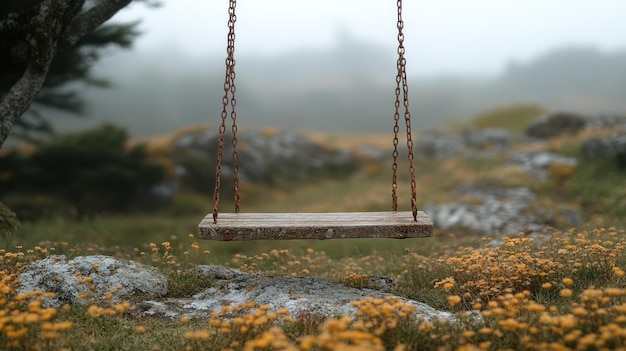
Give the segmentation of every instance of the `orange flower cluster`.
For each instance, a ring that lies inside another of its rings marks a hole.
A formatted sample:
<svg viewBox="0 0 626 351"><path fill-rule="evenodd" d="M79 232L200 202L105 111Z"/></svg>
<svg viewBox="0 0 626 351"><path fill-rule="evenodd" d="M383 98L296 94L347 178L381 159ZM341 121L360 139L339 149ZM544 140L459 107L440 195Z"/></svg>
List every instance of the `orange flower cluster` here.
<svg viewBox="0 0 626 351"><path fill-rule="evenodd" d="M508 291L520 292L525 290L536 291L558 285L560 279L592 274L599 279L609 280L615 276L623 276L624 272L616 264L626 246L623 238L618 238L616 229L612 228L608 231L601 229L577 233L573 230L568 232L554 232L547 238L539 238L540 243L535 243L535 239L521 236L512 238L506 236L499 247L487 246L481 249L474 249L439 259L453 274L434 283L434 287L462 296L466 299L479 298L489 300Z"/></svg>
<svg viewBox="0 0 626 351"><path fill-rule="evenodd" d="M53 297L55 294L38 291L33 291L23 294L15 294L15 287L19 284L15 275L0 270L0 349L16 348L33 349L41 348L45 345L61 345L60 339L63 332L73 327L71 321L56 321L58 312L57 308L44 308L42 298Z"/></svg>
<svg viewBox="0 0 626 351"><path fill-rule="evenodd" d="M198 341L215 340L224 340L227 344L226 350L284 350L288 351L299 350L305 351L314 350L363 350L382 351L386 349L383 339L396 329L403 323L414 321L414 305L405 303L392 297L382 299L369 298L351 303L358 310L355 319L345 316L326 320L315 334L301 336L294 340L288 331L298 327L299 321L289 316L288 310L284 309L269 313L269 306L265 305L254 309L255 304L251 302L237 306L224 307L221 313L215 313L209 321L210 327L185 333L184 338L188 340L188 349L202 349L202 344ZM405 345L398 343L396 350L403 350Z"/></svg>
<svg viewBox="0 0 626 351"><path fill-rule="evenodd" d="M541 350L559 350L568 351L592 349L597 350L621 349L626 343L626 288L609 288L600 289L592 288L583 290L578 296L572 296L569 304L559 306L546 306L533 300L530 291L503 294L481 307L482 323L469 320L464 320L464 329L452 336L448 333L449 345L445 350L510 349ZM443 337L435 332L432 337Z"/></svg>

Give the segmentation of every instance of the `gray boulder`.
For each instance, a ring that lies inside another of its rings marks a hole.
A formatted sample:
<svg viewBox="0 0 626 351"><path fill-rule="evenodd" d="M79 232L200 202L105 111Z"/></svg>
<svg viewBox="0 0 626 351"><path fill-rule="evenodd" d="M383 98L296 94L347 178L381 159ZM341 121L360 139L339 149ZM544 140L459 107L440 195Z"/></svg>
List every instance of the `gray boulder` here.
<svg viewBox="0 0 626 351"><path fill-rule="evenodd" d="M150 297L164 296L167 292L167 278L153 267L144 265L137 262L117 259L107 256L82 256L69 260L62 254L33 262L19 276L20 284L16 292L23 293L36 290L55 293L54 297L44 299L44 305L49 306L59 306L65 303L76 304L85 304L100 301L107 301L116 302L133 295L140 294ZM110 295L110 299L106 295Z"/></svg>
<svg viewBox="0 0 626 351"><path fill-rule="evenodd" d="M589 159L606 158L614 157L620 155L626 155L626 130L622 130L600 137L587 138L582 144L581 148L584 156Z"/></svg>
<svg viewBox="0 0 626 351"><path fill-rule="evenodd" d="M514 140L513 134L503 129L494 128L490 129L467 129L457 133L448 133L437 131L430 132L421 136L416 140L414 145L416 157L429 158L444 159L461 156L478 158L481 157L488 157L507 149L513 144Z"/></svg>
<svg viewBox="0 0 626 351"><path fill-rule="evenodd" d="M482 189L464 186L457 189L458 194L480 200L481 204L467 203L455 203L433 204L427 205L424 211L431 216L434 226L446 230L467 230L475 234L494 234L498 233L505 234L516 233L530 227L538 227L535 216L531 213L527 213L530 207L529 203L537 197L528 188L494 189Z"/></svg>
<svg viewBox="0 0 626 351"><path fill-rule="evenodd" d="M587 119L587 128L598 129L602 130L607 129L622 128L626 128L626 117L622 116L613 115L607 114L602 114L597 116L593 117Z"/></svg>
<svg viewBox="0 0 626 351"><path fill-rule="evenodd" d="M489 128L487 129L472 129L464 130L461 134L463 137L464 142L467 148L477 151L486 150L495 150L499 151L507 149L514 143L514 135L510 132L504 129L498 128Z"/></svg>
<svg viewBox="0 0 626 351"><path fill-rule="evenodd" d="M425 212L429 214L435 226L445 230L464 230L478 235L493 234L516 234L523 231L528 235L542 232L547 227L552 227L556 225L580 225L583 221L582 215L576 210L566 205L561 205L556 208L546 209L533 206L533 202L537 197L529 188L485 188L467 184L457 188L456 192L462 197L478 200L470 203L457 202L438 204L430 204L425 207Z"/></svg>
<svg viewBox="0 0 626 351"><path fill-rule="evenodd" d="M303 136L293 132L265 133L257 131L244 131L237 134L238 174L241 181L270 184L280 184L303 181L331 176L349 175L358 168L358 161L350 151L332 149L316 143ZM205 191L207 182L214 177L217 147L220 139L216 130L182 136L174 142L174 158L182 185L191 185L192 189ZM225 139L222 166L222 177L232 178L234 165L232 155L233 148L229 134Z"/></svg>
<svg viewBox="0 0 626 351"><path fill-rule="evenodd" d="M238 305L251 301L255 301L257 305L269 305L269 311L274 312L280 309L288 309L290 315L297 318L300 314L330 316L345 315L356 316L357 309L350 302L369 298L367 297L380 298L393 297L405 303L414 305L416 315L421 316L428 320L446 319L452 321L456 319L452 313L437 310L423 303L398 297L378 290L353 288L314 277L271 277L260 274L249 274L237 270L216 266L200 266L196 268L207 274L207 279L215 279L214 285L210 288L189 298L173 298L140 302L138 307L142 314L147 315L175 318L185 317L192 318L208 318L214 312L220 312L223 306Z"/></svg>
<svg viewBox="0 0 626 351"><path fill-rule="evenodd" d="M587 124L587 118L578 114L562 112L558 112L544 116L530 123L525 130L525 134L529 137L540 139L545 139L558 136L565 134L573 134L578 132L585 128Z"/></svg>
<svg viewBox="0 0 626 351"><path fill-rule="evenodd" d="M536 179L542 180L547 178L549 175L549 169L551 165L561 165L571 167L576 167L578 163L576 158L564 156L556 153L548 152L518 152L510 155L507 163L520 167Z"/></svg>
<svg viewBox="0 0 626 351"><path fill-rule="evenodd" d="M357 310L350 302L369 298L391 298L415 306L415 316L430 320L458 321L454 314L435 309L423 303L399 297L383 291L392 289L393 278L374 276L368 281L374 289L356 289L313 277L272 277L259 274L251 274L223 266L197 266L194 270L214 282L213 286L189 298L162 298L167 292L167 278L154 268L131 261L121 260L106 256L90 256L78 257L68 261L65 256L55 256L31 263L19 277L21 284L16 292L23 293L34 290L56 293L53 298L44 298L44 305L57 307L65 303L78 304L115 302L131 297L136 300L139 296L146 299L136 304L138 311L145 316L169 317L177 319L183 317L209 319L212 313L222 311L223 306L239 305L253 300L258 305L270 305L269 312L276 312L280 309L287 309L293 318L302 314L332 317L339 315L356 316ZM476 315L475 320L480 322L480 316Z"/></svg>
<svg viewBox="0 0 626 351"><path fill-rule="evenodd" d="M599 130L618 128L626 128L626 117L607 114L602 114L595 116L585 116L573 113L557 112L558 113L549 114L538 119L530 123L527 127L525 133L529 137L539 139L545 139L566 134L574 134L584 129L601 129Z"/></svg>
<svg viewBox="0 0 626 351"><path fill-rule="evenodd" d="M422 135L414 142L414 151L417 157L427 158L444 159L459 156L464 150L464 144L463 137L457 134L453 134L437 131L433 131Z"/></svg>

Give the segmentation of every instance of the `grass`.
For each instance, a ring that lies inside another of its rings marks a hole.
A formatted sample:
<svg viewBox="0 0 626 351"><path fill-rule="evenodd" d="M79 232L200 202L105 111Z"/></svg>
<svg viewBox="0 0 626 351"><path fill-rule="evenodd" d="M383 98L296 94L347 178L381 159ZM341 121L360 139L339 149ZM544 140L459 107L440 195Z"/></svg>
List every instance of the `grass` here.
<svg viewBox="0 0 626 351"><path fill-rule="evenodd" d="M469 124L470 126L478 128L501 128L506 129L516 134L522 134L528 124L546 113L546 111L540 106L532 104L520 104L497 108L484 112L476 116Z"/></svg>
<svg viewBox="0 0 626 351"><path fill-rule="evenodd" d="M513 233L496 246L491 236L479 237L467 232L448 233L437 229L433 238L402 240L371 239L322 241L301 240L282 242L269 241L226 243L197 241L193 234L199 220L211 207L207 197L183 193L171 208L156 215L104 216L77 222L61 218L25 223L14 236L0 238L0 350L414 350L614 350L626 348L626 260L623 255L626 242L626 198L623 185L624 173L611 160L591 162L583 159L578 148L585 134L553 139L547 143L521 146L528 149L555 151L577 158L580 165L571 172L558 171L545 181L537 181L506 164L506 155L489 160L429 160L418 164L418 203L456 200L450 190L464 181L486 186L527 186L541 196L535 205L554 210L564 203L584 213L590 220L579 228L559 227L534 237ZM285 310L273 311L252 301L229 307L207 319L176 320L141 316L130 299L116 304L93 300L87 306L65 306L49 310L36 301L46 291L17 295L17 275L29 262L56 254L77 255L104 254L154 265L166 275L170 286L168 297L187 297L212 285L191 270L198 265L218 264L271 276L315 276L353 287L371 287L370 275L393 277L395 295L418 300L454 314L457 322L415 319L411 306L394 299L364 299L352 303L360 311L355 319L340 316L290 315ZM370 166L367 176L308 184L288 191L245 186L243 209L248 212L297 211L349 211L388 210L390 198L389 164L381 163ZM408 206L406 178L401 178L401 209ZM221 208L227 212L231 206L226 198Z"/></svg>
<svg viewBox="0 0 626 351"><path fill-rule="evenodd" d="M356 319L328 316L291 316L285 311L271 311L252 302L229 307L205 320L175 320L140 316L133 306L133 300L110 305L104 301L93 301L87 306L67 306L56 309L45 309L36 300L43 292L30 292L31 297L15 294L16 273L29 262L56 253L56 246L23 247L4 252L0 264L0 345L5 349L28 350L44 349L53 350L219 350L231 348L235 350L335 350L356 347L373 350L394 349L434 350L447 349L523 349L550 350L557 344L573 349L584 349L590 339L595 346L615 349L626 341L620 334L626 323L625 259L622 255L626 244L626 232L613 228L588 230L553 231L535 239L522 236L506 238L501 246L493 246L490 241L473 238L423 239L406 242L414 248L382 250L359 256L331 257L324 252L310 248L300 251L277 248L250 256L238 253L223 262L202 251L193 236L181 236L172 241L147 244L148 252L129 251L118 256L156 265L166 274L171 285L168 297L186 297L211 285L186 269L213 261L249 272L288 276L312 275L356 287L368 287L363 282L371 275L391 276L396 279L395 293L400 296L417 299L435 307L455 313L459 323L414 319L412 307L394 299L367 299L352 302L360 311ZM108 248L93 246L93 253L108 252ZM482 322L477 322L476 315L482 316Z"/></svg>
<svg viewBox="0 0 626 351"><path fill-rule="evenodd" d="M603 161L598 161L586 160L581 157L581 164L566 185L565 191L569 197L565 200L578 201L583 208L587 208L589 212L594 213L601 214L605 217L612 218L626 218L626 187L624 187L624 178L626 175L626 171L619 168L613 160Z"/></svg>

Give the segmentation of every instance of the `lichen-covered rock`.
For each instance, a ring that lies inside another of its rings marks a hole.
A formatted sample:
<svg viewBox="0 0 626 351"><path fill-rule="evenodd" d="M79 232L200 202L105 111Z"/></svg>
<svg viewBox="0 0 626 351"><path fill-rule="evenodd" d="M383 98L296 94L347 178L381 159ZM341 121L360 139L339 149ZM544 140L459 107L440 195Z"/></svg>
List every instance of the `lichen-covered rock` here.
<svg viewBox="0 0 626 351"><path fill-rule="evenodd" d="M302 314L328 316L346 315L355 316L358 309L350 303L369 297L378 298L393 297L405 303L414 305L416 316L420 316L428 320L446 319L452 321L456 319L452 313L437 310L423 303L398 297L378 290L353 288L314 277L270 277L260 274L251 274L229 269L223 270L212 266L204 270L207 274L216 273L208 278L217 279L212 287L189 298L171 298L163 300L144 301L138 304L139 310L145 315L167 316L171 318L190 317L207 318L214 312L221 312L223 306L240 305L247 302L254 301L258 305L269 305L269 311L275 312L280 309L288 309L291 316L297 317Z"/></svg>
<svg viewBox="0 0 626 351"><path fill-rule="evenodd" d="M532 203L538 196L527 188L488 188L478 187L471 184L466 184L457 188L455 192L462 197L475 200L469 203L456 202L452 203L430 204L425 207L425 212L432 218L435 227L446 230L465 230L473 234L481 235L486 234L516 234L520 232L533 233L538 233L547 227L558 224L568 226L581 224L583 220L582 214L568 206L560 206L548 210L534 207Z"/></svg>
<svg viewBox="0 0 626 351"><path fill-rule="evenodd" d="M478 203L448 203L427 205L425 211L432 219L435 226L445 230L467 230L475 234L507 234L516 233L528 227L537 227L535 216L530 213L525 213L529 206L529 202L537 197L528 188L495 189L480 189L467 186L457 189L458 194L482 201Z"/></svg>
<svg viewBox="0 0 626 351"><path fill-rule="evenodd" d="M69 260L63 255L46 258L32 263L19 275L20 285L17 290L18 294L30 291L52 292L56 296L44 299L44 304L51 306L59 306L64 303L83 304L109 300L115 302L132 295L141 294L151 297L164 296L167 292L167 280L165 276L154 268L133 261L121 260L112 257L99 255L93 256L82 256Z"/></svg>

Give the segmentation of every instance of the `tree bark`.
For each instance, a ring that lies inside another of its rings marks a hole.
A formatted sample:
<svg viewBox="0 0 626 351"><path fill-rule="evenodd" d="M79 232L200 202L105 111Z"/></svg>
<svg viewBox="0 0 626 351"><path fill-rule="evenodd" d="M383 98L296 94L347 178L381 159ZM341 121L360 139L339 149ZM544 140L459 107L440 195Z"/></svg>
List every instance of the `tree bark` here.
<svg viewBox="0 0 626 351"><path fill-rule="evenodd" d="M80 39L94 30L120 10L129 4L133 0L100 0L95 6L84 12L80 12L86 0L44 0L37 3L37 10L35 15L31 17L26 25L28 32L23 36L24 40L16 44L18 48L16 52L20 59L24 59L27 63L25 71L0 102L0 149L8 137L12 128L18 119L28 108L41 89L48 73L52 60L57 53L76 44ZM10 15L3 19L11 21Z"/></svg>
<svg viewBox="0 0 626 351"><path fill-rule="evenodd" d="M0 104L0 149L8 137L12 128L20 116L26 111L41 89L47 75L49 65L43 69L38 69L32 64L27 67L24 74L11 89Z"/></svg>

